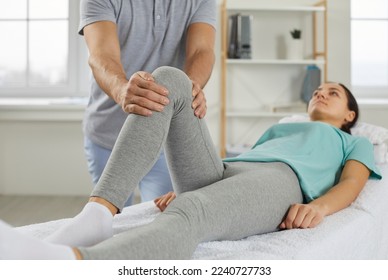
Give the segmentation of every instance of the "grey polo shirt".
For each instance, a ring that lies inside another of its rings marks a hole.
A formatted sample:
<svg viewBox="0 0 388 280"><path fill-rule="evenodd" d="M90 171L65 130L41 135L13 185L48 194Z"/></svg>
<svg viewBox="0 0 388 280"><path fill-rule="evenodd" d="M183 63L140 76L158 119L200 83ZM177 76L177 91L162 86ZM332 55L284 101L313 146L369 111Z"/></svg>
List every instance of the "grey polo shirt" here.
<svg viewBox="0 0 388 280"><path fill-rule="evenodd" d="M185 62L185 54L186 32L190 24L199 22L208 23L216 28L216 0L81 0L79 34L83 35L83 28L87 25L99 21L110 21L117 24L118 35L121 51L121 61L126 72L128 78L134 73L141 70L151 72L160 66L168 65L182 69ZM90 97L84 120L84 132L94 143L106 148L111 149L127 116L118 105L101 90L93 77L91 77L90 90Z"/></svg>

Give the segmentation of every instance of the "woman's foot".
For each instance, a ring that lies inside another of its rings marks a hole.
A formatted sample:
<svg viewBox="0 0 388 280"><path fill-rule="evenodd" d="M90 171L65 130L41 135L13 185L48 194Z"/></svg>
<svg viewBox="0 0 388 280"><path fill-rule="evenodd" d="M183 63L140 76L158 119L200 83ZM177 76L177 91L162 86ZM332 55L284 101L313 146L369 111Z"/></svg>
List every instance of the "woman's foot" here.
<svg viewBox="0 0 388 280"><path fill-rule="evenodd" d="M49 243L23 234L2 221L0 221L0 260L46 260L50 259L57 260L75 260L76 256L72 248L67 246Z"/></svg>
<svg viewBox="0 0 388 280"><path fill-rule="evenodd" d="M67 223L44 240L53 243L65 245L73 247L84 246L91 246L101 242L113 236L113 216L110 210L105 206L96 202L88 202L81 212Z"/></svg>

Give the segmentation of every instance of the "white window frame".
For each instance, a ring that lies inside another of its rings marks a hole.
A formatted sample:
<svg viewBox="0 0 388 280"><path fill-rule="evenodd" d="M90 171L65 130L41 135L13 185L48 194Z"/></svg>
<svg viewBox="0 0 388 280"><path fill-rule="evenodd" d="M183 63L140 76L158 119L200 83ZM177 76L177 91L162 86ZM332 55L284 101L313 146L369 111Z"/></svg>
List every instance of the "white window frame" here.
<svg viewBox="0 0 388 280"><path fill-rule="evenodd" d="M388 86L364 86L354 85L352 80L351 79L352 89L352 90L356 96L356 97L366 99L388 99ZM388 19L384 18L363 18L353 17L352 15L350 16L351 26L354 21L366 21L370 20L377 21L384 21L388 23ZM388 34L385 34L385 36L388 36ZM350 70L352 71L352 66ZM352 2L349 4L352 5ZM351 39L351 44L352 44L352 40Z"/></svg>
<svg viewBox="0 0 388 280"><path fill-rule="evenodd" d="M79 0L69 0L69 32L68 61L67 65L68 75L68 81L65 85L57 86L11 87L0 87L0 98L44 98L67 97L87 97L87 86L89 79L89 75L90 73L87 62L87 49L83 37L78 34L79 14Z"/></svg>

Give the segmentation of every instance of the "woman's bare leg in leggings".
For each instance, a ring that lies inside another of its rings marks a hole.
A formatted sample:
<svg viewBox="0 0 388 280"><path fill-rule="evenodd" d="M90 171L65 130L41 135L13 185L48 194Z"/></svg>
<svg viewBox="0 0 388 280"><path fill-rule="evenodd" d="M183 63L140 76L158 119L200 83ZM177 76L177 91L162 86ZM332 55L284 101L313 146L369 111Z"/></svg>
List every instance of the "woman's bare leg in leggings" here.
<svg viewBox="0 0 388 280"><path fill-rule="evenodd" d="M153 165L164 145L175 192L180 193L193 190L221 179L223 174L223 164L215 148L204 120L196 118L191 107L192 99L192 83L182 71L169 67L160 67L153 74L156 82L166 87L169 93L170 104L166 106L163 112L154 112L152 116L146 117L135 115L129 115L122 129L103 174L92 195L106 199L121 210L127 198L135 188L141 179Z"/></svg>
<svg viewBox="0 0 388 280"><path fill-rule="evenodd" d="M276 231L290 205L296 203L302 203L303 199L297 177L290 167L283 163L232 162L226 165L223 179L212 184L193 191L182 193L151 223L143 226L131 229L92 247L78 249L83 259L190 259L200 242L218 240L238 240L248 236Z"/></svg>
<svg viewBox="0 0 388 280"><path fill-rule="evenodd" d="M193 190L221 179L223 172L223 164L215 149L204 121L196 118L191 107L192 101L192 84L188 77L180 70L170 67L161 67L154 71L153 75L156 82L168 88L170 104L164 107L163 112L155 112L149 118L133 114L129 115L121 130L108 162L100 179L91 195L90 201L79 215L72 219L72 221L47 238L49 242L74 246L91 246L113 235L112 226L112 216L122 209L126 200L138 185L140 181L148 172L154 164L164 146L175 191L179 194L189 190Z"/></svg>

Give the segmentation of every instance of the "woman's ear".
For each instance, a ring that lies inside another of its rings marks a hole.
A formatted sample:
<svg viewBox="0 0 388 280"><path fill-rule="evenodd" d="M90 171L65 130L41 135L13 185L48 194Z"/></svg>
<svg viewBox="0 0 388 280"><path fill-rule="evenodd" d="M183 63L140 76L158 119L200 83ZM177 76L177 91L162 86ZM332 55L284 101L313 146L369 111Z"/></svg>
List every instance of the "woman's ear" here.
<svg viewBox="0 0 388 280"><path fill-rule="evenodd" d="M345 122L346 122L348 123L353 121L356 115L357 114L353 111L349 111L345 117Z"/></svg>

